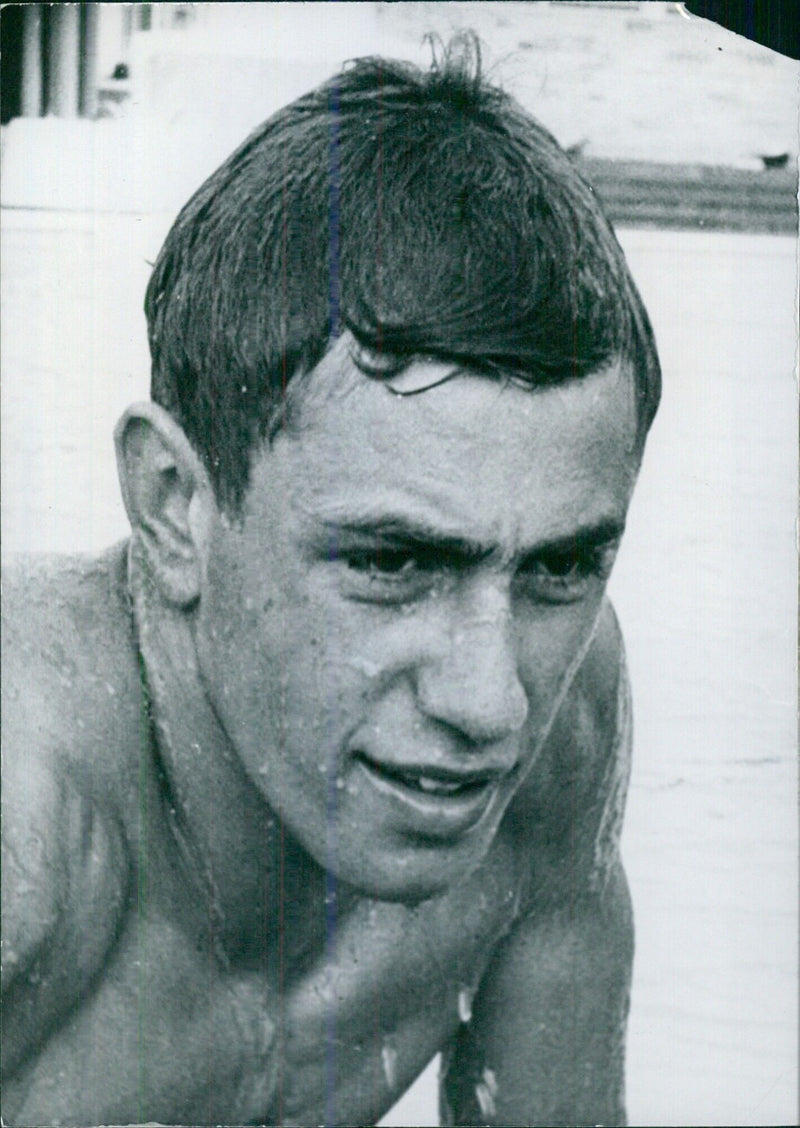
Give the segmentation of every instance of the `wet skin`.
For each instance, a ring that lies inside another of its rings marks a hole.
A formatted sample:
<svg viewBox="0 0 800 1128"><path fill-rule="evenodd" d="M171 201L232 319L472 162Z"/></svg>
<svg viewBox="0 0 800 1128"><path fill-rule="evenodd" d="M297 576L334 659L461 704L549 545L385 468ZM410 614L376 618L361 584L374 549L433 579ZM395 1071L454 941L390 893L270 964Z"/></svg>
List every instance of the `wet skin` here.
<svg viewBox="0 0 800 1128"><path fill-rule="evenodd" d="M131 415L127 497L134 520L134 601L153 724L146 717L120 558L23 579L9 601L10 649L20 662L9 688L3 845L8 848L6 1060L5 1117L8 1123L193 1122L368 1123L378 1118L437 1050L450 1048L445 1088L456 1122L523 1123L621 1119L621 1050L630 956L629 909L610 822L625 778L617 740L620 644L604 591L639 462L631 380L617 369L535 394L467 374L415 398L400 399L355 369L344 338L309 378L284 430L256 459L241 521L220 513L201 470L156 415Z"/></svg>
<svg viewBox="0 0 800 1128"><path fill-rule="evenodd" d="M344 881L385 898L429 897L469 872L486 852L507 805L530 766L570 669L574 670L589 641L622 529L637 465L632 382L617 371L548 393L533 393L467 375L413 398L398 399L353 368L345 337L321 365L289 428L256 463L241 525L217 519L209 532L208 561L196 624L200 665L211 700L250 777L309 853ZM429 364L431 381L447 366ZM441 786L425 794L419 779Z"/></svg>

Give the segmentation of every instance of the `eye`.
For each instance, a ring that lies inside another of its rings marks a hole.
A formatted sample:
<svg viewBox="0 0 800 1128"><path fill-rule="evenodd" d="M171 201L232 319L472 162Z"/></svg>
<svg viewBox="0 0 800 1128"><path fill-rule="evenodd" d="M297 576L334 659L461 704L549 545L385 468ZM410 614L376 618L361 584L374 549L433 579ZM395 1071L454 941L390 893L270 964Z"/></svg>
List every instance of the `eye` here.
<svg viewBox="0 0 800 1128"><path fill-rule="evenodd" d="M368 544L340 548L338 559L343 568L342 579L344 590L348 597L369 602L394 603L410 602L425 595L450 572L449 564L434 548L423 545L384 545Z"/></svg>
<svg viewBox="0 0 800 1128"><path fill-rule="evenodd" d="M517 575L515 582L520 593L530 598L545 602L562 603L577 601L594 591L606 581L610 572L617 545L589 546L577 543L538 553L524 562Z"/></svg>
<svg viewBox="0 0 800 1128"><path fill-rule="evenodd" d="M359 601L389 604L410 602L427 593L435 581L433 567L422 554L412 549L370 546L354 548L340 553L339 561L344 566L342 576L343 590L348 597Z"/></svg>
<svg viewBox="0 0 800 1128"><path fill-rule="evenodd" d="M539 559L539 566L546 571L549 576L562 581L568 581L583 573L587 562L583 555L575 547L570 549L548 552Z"/></svg>
<svg viewBox="0 0 800 1128"><path fill-rule="evenodd" d="M351 570L368 576L383 577L389 576L396 577L408 576L415 571L419 564L413 553L407 551L377 550L367 552L362 551L346 554L344 558L347 565Z"/></svg>

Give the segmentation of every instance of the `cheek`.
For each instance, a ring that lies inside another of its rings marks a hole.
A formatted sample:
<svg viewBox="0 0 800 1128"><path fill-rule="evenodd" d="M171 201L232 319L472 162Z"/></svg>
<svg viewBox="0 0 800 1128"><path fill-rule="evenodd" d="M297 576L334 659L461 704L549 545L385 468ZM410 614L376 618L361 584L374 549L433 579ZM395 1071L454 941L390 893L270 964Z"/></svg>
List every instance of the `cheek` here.
<svg viewBox="0 0 800 1128"><path fill-rule="evenodd" d="M276 594L261 580L257 569L249 567L247 552L234 540L232 544L224 540L209 557L197 620L197 648L209 695L223 714L228 730L237 737L259 727L267 713L274 712L280 696L279 669L276 665L275 637L278 633L279 611L276 618Z"/></svg>
<svg viewBox="0 0 800 1128"><path fill-rule="evenodd" d="M227 648L231 664L240 666L236 706L250 731L239 730L241 742L251 744L256 726L261 749L268 754L277 746L289 750L296 763L324 761L334 754L345 730L359 720L372 689L373 666L364 655L365 632L352 617L338 615L336 605L325 595L280 585L267 594L248 588L238 614L232 608L231 646Z"/></svg>
<svg viewBox="0 0 800 1128"><path fill-rule="evenodd" d="M548 723L551 718L561 690L575 674L588 648L603 602L599 596L596 600L552 608L544 612L538 611L529 615L519 626L520 677L528 696L531 720L536 727Z"/></svg>

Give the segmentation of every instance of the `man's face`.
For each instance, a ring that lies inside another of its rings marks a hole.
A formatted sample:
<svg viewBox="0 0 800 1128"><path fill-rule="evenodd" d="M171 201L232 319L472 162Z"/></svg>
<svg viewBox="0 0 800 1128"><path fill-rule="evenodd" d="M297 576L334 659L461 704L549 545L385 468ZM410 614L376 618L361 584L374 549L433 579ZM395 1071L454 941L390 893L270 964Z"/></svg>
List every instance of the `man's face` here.
<svg viewBox="0 0 800 1128"><path fill-rule="evenodd" d="M627 510L639 459L632 379L618 367L554 389L531 391L466 374L411 398L399 398L355 368L344 337L302 385L296 421L256 457L241 522L217 515L208 553L197 624L198 651L208 692L249 776L307 851L341 880L384 899L416 899L432 895L465 875L485 856L507 805L532 766L564 689L590 640ZM449 368L420 360L417 374L431 384Z"/></svg>

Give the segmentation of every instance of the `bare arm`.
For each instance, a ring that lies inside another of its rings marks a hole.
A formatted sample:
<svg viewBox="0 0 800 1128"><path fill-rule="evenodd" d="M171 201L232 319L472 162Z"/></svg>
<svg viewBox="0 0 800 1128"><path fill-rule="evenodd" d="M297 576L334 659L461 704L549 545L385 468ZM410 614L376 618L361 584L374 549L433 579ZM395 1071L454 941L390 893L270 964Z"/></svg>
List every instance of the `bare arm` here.
<svg viewBox="0 0 800 1128"><path fill-rule="evenodd" d="M2 838L2 919L3 941L2 990L3 1028L2 1062L4 1079L13 1076L19 1066L42 1047L49 1034L66 1018L75 1002L86 994L115 935L124 897L127 864L121 834L69 784L58 784L45 772L38 772L33 764L22 784L8 768L4 771ZM6 751L4 764L14 757Z"/></svg>
<svg viewBox="0 0 800 1128"><path fill-rule="evenodd" d="M618 866L602 898L582 906L575 914L555 913L542 921L528 917L504 942L484 980L471 1024L462 1028L443 1083L443 1122L455 1124L551 1125L624 1124L624 1041L633 947L632 915L624 873Z"/></svg>
<svg viewBox="0 0 800 1128"><path fill-rule="evenodd" d="M64 750L70 751L86 734L76 731L69 717L77 691L66 675L69 647L62 646L51 621L46 630L38 618L40 607L52 609L55 601L50 590L11 578L4 590L2 706L2 942L3 1075L6 1080L39 1048L88 988L116 931L126 891L128 862L121 828L110 817L102 817L84 789L78 787ZM98 711L84 700L87 719Z"/></svg>

